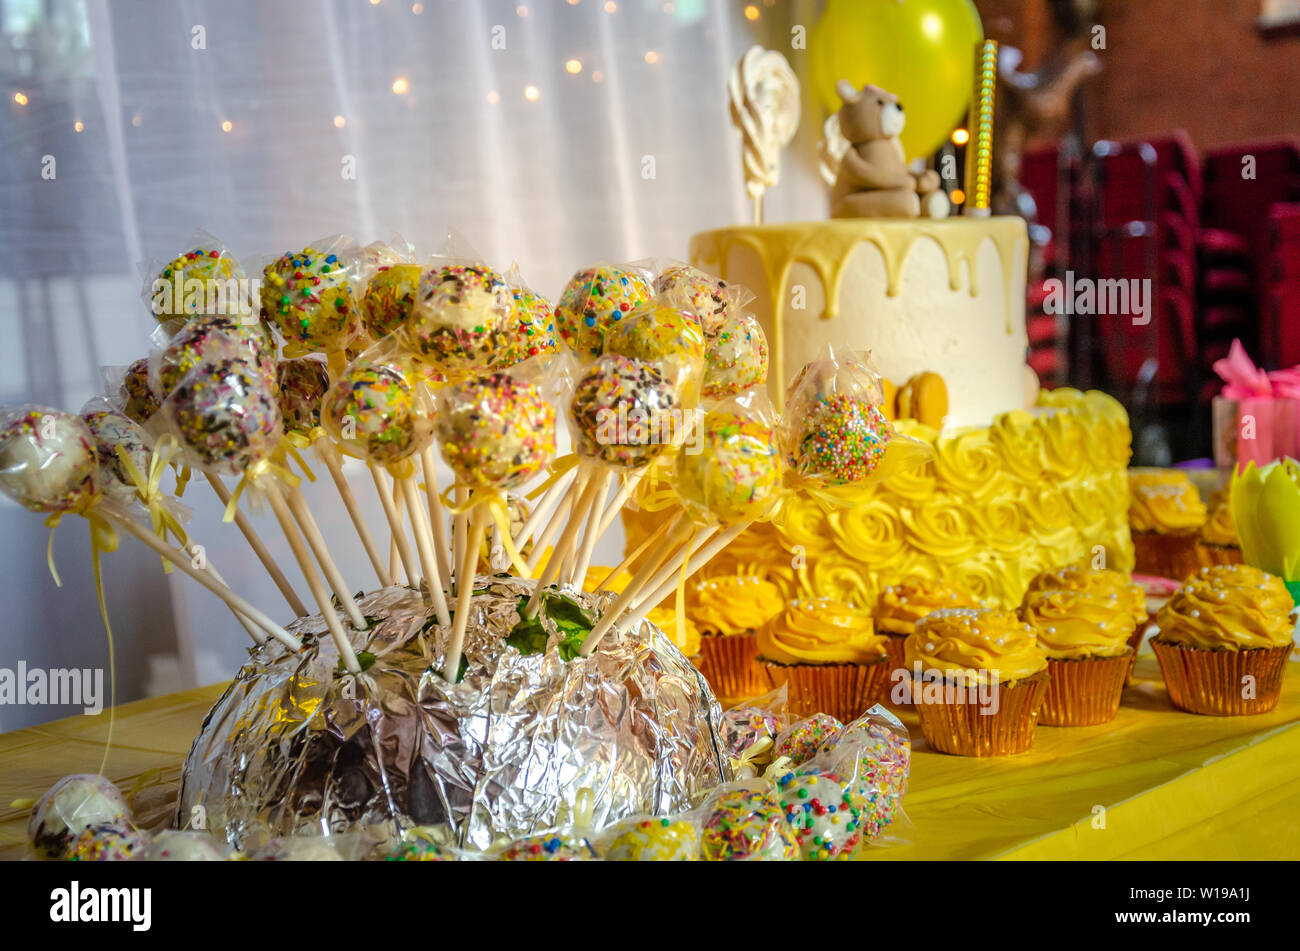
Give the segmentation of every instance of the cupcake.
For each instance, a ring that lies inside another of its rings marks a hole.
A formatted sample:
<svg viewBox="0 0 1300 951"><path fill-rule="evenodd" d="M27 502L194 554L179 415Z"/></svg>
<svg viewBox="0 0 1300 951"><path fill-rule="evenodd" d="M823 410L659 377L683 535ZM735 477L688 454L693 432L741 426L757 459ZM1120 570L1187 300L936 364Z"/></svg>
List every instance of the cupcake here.
<svg viewBox="0 0 1300 951"><path fill-rule="evenodd" d="M1098 596L1117 603L1134 618L1134 626L1126 645L1133 649L1135 657L1150 619L1144 589L1123 572L1107 569L1095 569L1086 564L1076 563L1064 567L1042 572L1031 580L1025 597L1041 592L1054 590L1073 591Z"/></svg>
<svg viewBox="0 0 1300 951"><path fill-rule="evenodd" d="M948 583L918 577L884 588L873 611L876 632L884 636L892 676L894 670L905 668L904 655L904 642L915 630L916 623L934 610L957 607L974 608L982 607L979 601L963 589Z"/></svg>
<svg viewBox="0 0 1300 951"><path fill-rule="evenodd" d="M758 649L755 632L770 619L781 612L784 602L775 584L756 577L732 575L707 579L694 585L687 601L686 614L700 634L699 668L719 697L725 700L740 700L763 693L770 689L766 676L757 662Z"/></svg>
<svg viewBox="0 0 1300 951"><path fill-rule="evenodd" d="M1115 718L1134 651L1129 642L1138 623L1131 609L1113 593L1094 593L1078 590L1047 590L1028 593L1020 611L1020 618L1032 628L1046 656L1050 679L1039 720L1048 726L1088 726L1107 722Z"/></svg>
<svg viewBox="0 0 1300 951"><path fill-rule="evenodd" d="M972 756L1009 755L1025 751L1032 743L1048 684L1047 659L1032 629L1009 611L956 608L935 610L917 623L915 632L905 641L905 657L910 679L911 693L926 741L938 752Z"/></svg>
<svg viewBox="0 0 1300 951"><path fill-rule="evenodd" d="M1204 567L1189 577L1157 615L1158 634L1151 641L1162 670L1172 703L1184 711L1207 715L1228 716L1266 713L1276 707L1289 657L1293 648L1294 602L1281 579L1244 564Z"/></svg>
<svg viewBox="0 0 1300 951"><path fill-rule="evenodd" d="M823 713L847 722L858 717L887 693L890 667L886 659L885 639L875 633L871 617L843 602L822 598L792 602L757 633L759 658L766 670L772 687L787 686L788 710L800 717Z"/></svg>
<svg viewBox="0 0 1300 951"><path fill-rule="evenodd" d="M1207 519L1207 510L1196 488L1182 471L1171 469L1137 468L1129 470L1130 501L1129 518L1137 571L1180 580L1198 567L1197 545L1201 529Z"/></svg>
<svg viewBox="0 0 1300 951"><path fill-rule="evenodd" d="M1209 505L1209 516L1200 533L1197 546L1198 562L1200 566L1227 564L1238 564L1242 562L1242 554L1238 537L1233 523L1229 501L1229 492L1226 488L1218 491L1211 498Z"/></svg>

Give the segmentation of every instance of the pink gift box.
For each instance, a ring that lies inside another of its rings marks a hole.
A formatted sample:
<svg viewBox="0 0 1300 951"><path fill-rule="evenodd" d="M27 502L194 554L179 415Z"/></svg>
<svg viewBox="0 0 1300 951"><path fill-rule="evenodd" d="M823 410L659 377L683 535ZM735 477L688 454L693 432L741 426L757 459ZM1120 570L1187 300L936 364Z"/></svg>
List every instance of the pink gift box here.
<svg viewBox="0 0 1300 951"><path fill-rule="evenodd" d="M1240 468L1252 461L1259 467L1285 456L1300 457L1300 400L1272 397L1249 397L1237 400L1216 396L1212 403L1214 457L1216 465L1222 467L1236 466Z"/></svg>

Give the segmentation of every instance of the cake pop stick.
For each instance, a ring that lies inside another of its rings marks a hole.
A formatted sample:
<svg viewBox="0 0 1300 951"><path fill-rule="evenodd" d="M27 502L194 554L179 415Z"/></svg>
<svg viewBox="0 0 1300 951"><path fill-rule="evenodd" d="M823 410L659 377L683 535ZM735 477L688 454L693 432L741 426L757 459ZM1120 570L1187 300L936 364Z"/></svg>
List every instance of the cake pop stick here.
<svg viewBox="0 0 1300 951"><path fill-rule="evenodd" d="M446 525L446 517L436 474L436 465L432 446L427 446L420 452L421 470L424 478L426 498L435 546L435 556L441 577L450 581L452 575L449 557L449 544Z"/></svg>
<svg viewBox="0 0 1300 951"><path fill-rule="evenodd" d="M396 580L399 576L398 572L402 565L398 548L398 536L390 530L389 563L389 574ZM397 497L394 501L397 522L400 525L404 516L405 504L401 498ZM409 586L414 583L402 571L402 583Z"/></svg>
<svg viewBox="0 0 1300 951"><path fill-rule="evenodd" d="M578 499L567 492L557 505L553 518L548 523L544 531L537 538L526 564L528 577L533 577L546 551L555 536L566 523L568 514L576 503ZM581 478L583 474L579 472L576 477ZM556 554L552 550L551 558Z"/></svg>
<svg viewBox="0 0 1300 951"><path fill-rule="evenodd" d="M476 508L471 515L471 525L464 553L464 560L457 566L458 588L453 631L444 663L443 678L450 682L456 682L463 649L464 637L467 629L474 585L475 567L486 528L490 520L489 514L483 508Z"/></svg>
<svg viewBox="0 0 1300 951"><path fill-rule="evenodd" d="M599 478L600 482L593 498L592 506L587 516L587 522L580 550L569 578L572 584L581 586L589 566L596 541L600 534L598 526L605 510L604 505L614 473L607 469Z"/></svg>
<svg viewBox="0 0 1300 951"><path fill-rule="evenodd" d="M466 538L469 526L469 518L468 507L469 491L467 487L458 485L453 488L453 497L456 508L456 513L453 519L452 539L453 553L453 561L456 567L457 574L454 580L455 591L459 592L462 579L460 575L461 567L464 563Z"/></svg>
<svg viewBox="0 0 1300 951"><path fill-rule="evenodd" d="M243 512L235 507L233 519L254 553L284 597L295 616L304 617L308 615L308 611L263 542L252 523ZM203 473L223 505L229 510L231 495L229 490L217 475L210 473Z"/></svg>
<svg viewBox="0 0 1300 951"><path fill-rule="evenodd" d="M553 584L560 575L564 560L575 543L583 520L579 517L571 516L568 521L542 576L537 583L534 592L522 613L524 618L531 618L535 616L540 605L542 593ZM590 509L599 481L595 473L586 473L579 476L582 487L581 493L575 505L575 512L582 512Z"/></svg>
<svg viewBox="0 0 1300 951"><path fill-rule="evenodd" d="M513 541L517 549L521 550L528 540L553 512L554 508L558 506L577 474L577 469L574 467L563 473L547 488Z"/></svg>
<svg viewBox="0 0 1300 951"><path fill-rule="evenodd" d="M394 492L383 472L372 467L370 471L390 529L392 544L396 547L403 571L406 576L408 586L419 589L423 576L416 569L416 563L412 555L405 532L403 517L398 511L394 498Z"/></svg>
<svg viewBox="0 0 1300 951"><path fill-rule="evenodd" d="M336 447L327 439L320 439L314 445L334 484L381 586L388 587L393 583L389 569L381 556L377 545L358 503L342 470L341 461Z"/></svg>
<svg viewBox="0 0 1300 951"><path fill-rule="evenodd" d="M611 581L627 570L652 545L659 541L674 523L670 519L659 523L658 527L630 552L626 554L622 561L607 573L595 590L596 593L606 590Z"/></svg>
<svg viewBox="0 0 1300 951"><path fill-rule="evenodd" d="M351 622L358 630L364 630L369 626L356 604L348 586L330 553L326 542L300 490L296 487L290 487L285 493L289 511L300 528L314 557L320 565L324 575L340 604L348 615Z"/></svg>
<svg viewBox="0 0 1300 951"><path fill-rule="evenodd" d="M427 522L427 514L419 501L414 476L399 476L396 481L412 519L418 554L424 577L429 582L430 596L433 602L439 624L446 626L450 623L450 619L437 561L433 551L433 544L431 532Z"/></svg>

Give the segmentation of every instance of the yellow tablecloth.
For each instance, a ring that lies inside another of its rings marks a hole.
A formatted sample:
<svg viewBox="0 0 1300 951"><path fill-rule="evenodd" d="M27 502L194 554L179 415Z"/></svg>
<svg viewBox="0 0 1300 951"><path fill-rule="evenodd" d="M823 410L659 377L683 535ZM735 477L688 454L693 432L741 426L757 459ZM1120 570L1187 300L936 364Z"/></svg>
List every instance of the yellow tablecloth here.
<svg viewBox="0 0 1300 951"><path fill-rule="evenodd" d="M1021 756L983 760L935 754L927 749L914 716L904 715L914 740L913 777L903 803L912 827L898 829L907 844L869 850L868 859L1271 859L1300 858L1300 665L1292 664L1279 708L1267 715L1236 718L1203 717L1177 712L1169 703L1154 658L1143 656L1116 722L1096 727L1068 729L1040 727L1033 748ZM212 686L124 705L118 709L114 747L105 772L125 790L134 790L137 811L162 816L173 800L182 762L206 712L223 688ZM0 857L17 858L24 853L27 809L10 805L14 800L37 797L63 774L95 771L102 755L106 717L78 717L0 736Z"/></svg>

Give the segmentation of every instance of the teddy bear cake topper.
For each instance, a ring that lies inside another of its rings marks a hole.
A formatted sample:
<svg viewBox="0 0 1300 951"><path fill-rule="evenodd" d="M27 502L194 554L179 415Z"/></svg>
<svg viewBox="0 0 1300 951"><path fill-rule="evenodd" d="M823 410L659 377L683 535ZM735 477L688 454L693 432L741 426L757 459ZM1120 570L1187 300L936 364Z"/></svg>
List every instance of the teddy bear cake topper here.
<svg viewBox="0 0 1300 951"><path fill-rule="evenodd" d="M837 218L868 217L919 217L944 218L949 214L950 204L935 170L911 171L899 137L905 125L904 107L893 94L871 83L859 89L846 80L840 80L835 88L844 104L826 121L820 150L822 178L831 186L831 216Z"/></svg>

